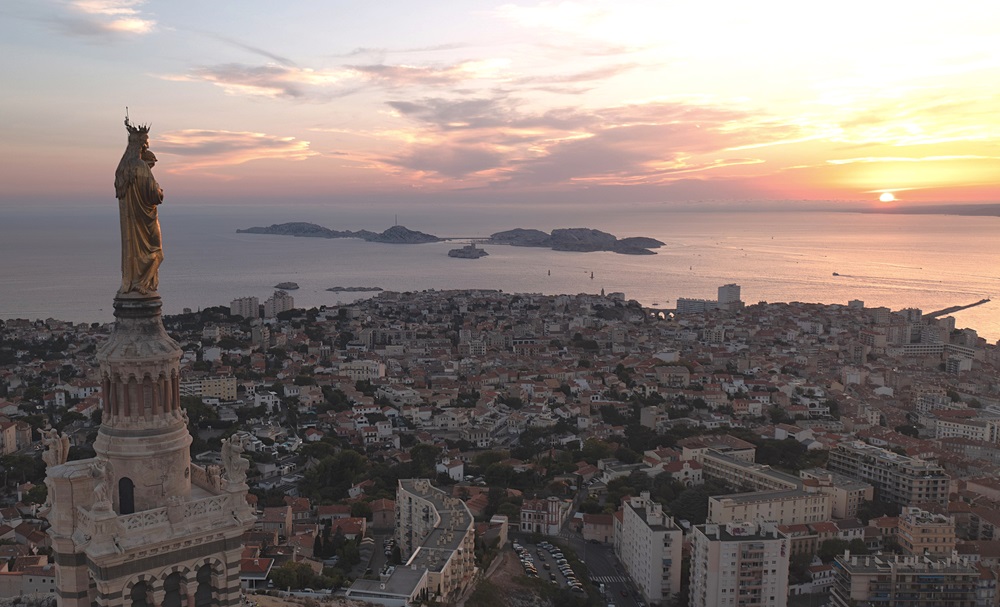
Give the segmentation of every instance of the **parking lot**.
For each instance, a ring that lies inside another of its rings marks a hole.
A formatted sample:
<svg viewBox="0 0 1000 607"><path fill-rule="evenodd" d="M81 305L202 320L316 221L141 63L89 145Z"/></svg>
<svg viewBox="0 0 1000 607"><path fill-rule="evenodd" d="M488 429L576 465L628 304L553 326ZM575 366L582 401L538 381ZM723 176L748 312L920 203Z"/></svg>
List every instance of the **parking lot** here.
<svg viewBox="0 0 1000 607"><path fill-rule="evenodd" d="M561 587L565 587L582 595L586 593L576 573L564 555L558 547L546 541L536 544L514 542L513 546L526 575L530 577L535 577Z"/></svg>

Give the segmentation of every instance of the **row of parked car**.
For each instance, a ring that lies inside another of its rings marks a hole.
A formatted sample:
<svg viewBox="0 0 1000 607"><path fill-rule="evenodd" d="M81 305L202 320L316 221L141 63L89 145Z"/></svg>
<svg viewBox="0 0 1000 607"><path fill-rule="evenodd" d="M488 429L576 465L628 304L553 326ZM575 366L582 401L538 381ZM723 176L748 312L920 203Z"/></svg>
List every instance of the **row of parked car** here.
<svg viewBox="0 0 1000 607"><path fill-rule="evenodd" d="M538 544L539 547L536 552L540 559L544 560L546 551L551 556L557 569L562 573L570 590L581 594L585 592L582 584L577 578L572 568L563 554L558 547L546 541L544 541ZM549 577L554 583L558 583L553 572ZM546 570L549 566L546 562Z"/></svg>
<svg viewBox="0 0 1000 607"><path fill-rule="evenodd" d="M530 577L538 577L537 569L534 563L534 559L529 551L519 544L514 541L513 547L518 556L523 568L524 568L526 574Z"/></svg>

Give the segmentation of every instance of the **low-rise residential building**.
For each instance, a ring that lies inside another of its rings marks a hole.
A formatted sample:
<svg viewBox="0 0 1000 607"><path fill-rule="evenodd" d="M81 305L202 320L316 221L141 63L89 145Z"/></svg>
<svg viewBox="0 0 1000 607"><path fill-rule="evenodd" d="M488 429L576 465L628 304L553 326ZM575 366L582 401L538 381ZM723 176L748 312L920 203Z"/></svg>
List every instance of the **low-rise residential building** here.
<svg viewBox="0 0 1000 607"><path fill-rule="evenodd" d="M595 541L603 543L612 543L614 535L614 519L613 515L607 514L595 514L585 513L583 516L583 526L582 533L584 541Z"/></svg>
<svg viewBox="0 0 1000 607"><path fill-rule="evenodd" d="M544 499L525 500L522 505L520 513L520 530L524 533L539 533L552 536L558 535L569 516L571 509L571 502L552 496Z"/></svg>

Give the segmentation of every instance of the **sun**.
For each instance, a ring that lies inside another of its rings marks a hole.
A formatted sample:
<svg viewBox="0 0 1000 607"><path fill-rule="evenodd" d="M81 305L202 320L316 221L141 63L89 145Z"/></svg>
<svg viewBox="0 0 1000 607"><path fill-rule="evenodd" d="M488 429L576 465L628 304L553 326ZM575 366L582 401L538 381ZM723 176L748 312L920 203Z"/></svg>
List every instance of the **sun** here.
<svg viewBox="0 0 1000 607"><path fill-rule="evenodd" d="M879 201L884 203L893 202L897 199L891 192L884 192L879 196Z"/></svg>

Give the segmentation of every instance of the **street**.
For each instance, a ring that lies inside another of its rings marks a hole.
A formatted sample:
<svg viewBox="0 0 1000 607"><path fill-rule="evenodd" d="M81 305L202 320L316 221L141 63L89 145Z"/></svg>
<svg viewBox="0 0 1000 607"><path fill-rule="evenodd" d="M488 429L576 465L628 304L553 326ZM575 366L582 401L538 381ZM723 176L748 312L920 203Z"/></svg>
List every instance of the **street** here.
<svg viewBox="0 0 1000 607"><path fill-rule="evenodd" d="M576 552L577 556L586 566L588 570L587 577L596 590L602 582L605 587L605 599L608 605L612 603L617 607L638 607L638 600L633 590L634 586L615 555L611 546L606 544L594 544L583 540L580 534L564 531L558 539ZM622 591L627 591L628 597L622 596Z"/></svg>

